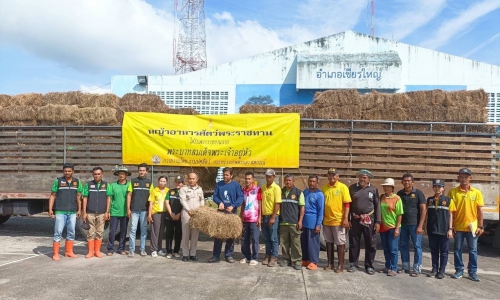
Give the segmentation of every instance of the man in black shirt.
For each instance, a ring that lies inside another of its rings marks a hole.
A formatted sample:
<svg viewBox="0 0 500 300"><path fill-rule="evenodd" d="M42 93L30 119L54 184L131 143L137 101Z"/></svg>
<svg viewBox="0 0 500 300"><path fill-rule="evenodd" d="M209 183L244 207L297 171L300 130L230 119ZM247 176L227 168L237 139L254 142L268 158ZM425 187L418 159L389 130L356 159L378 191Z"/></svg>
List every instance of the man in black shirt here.
<svg viewBox="0 0 500 300"><path fill-rule="evenodd" d="M403 209L404 213L402 218L402 222L399 245L401 254L403 270L406 273L410 273L411 277L416 277L421 273L422 255L422 237L423 229L427 207L426 206L426 199L422 191L418 190L413 186L414 182L413 176L406 172L402 177L402 183L404 188L396 193L403 200ZM410 272L410 256L409 247L410 237L414 246L414 253L413 268Z"/></svg>
<svg viewBox="0 0 500 300"><path fill-rule="evenodd" d="M353 184L349 188L350 195L352 200L350 214L349 213L350 221L349 240L350 244L349 253L349 260L350 266L346 271L353 272L359 267L358 263L360 251L360 243L361 235L363 235L365 244L365 260L364 264L366 272L371 275L375 274L373 265L376 253L376 234L379 230L381 220L380 201L378 190L376 187L370 184L370 179L374 177L369 170L361 169L356 175L359 179L358 183Z"/></svg>
<svg viewBox="0 0 500 300"><path fill-rule="evenodd" d="M184 185L184 177L180 175L175 177L175 181L176 187L170 190L167 196L166 202L166 207L167 211L166 216L166 238L167 258L171 258L173 254L174 258L181 258L179 253L182 236L181 216L182 206L180 202L179 193L180 188ZM172 244L175 246L172 249Z"/></svg>

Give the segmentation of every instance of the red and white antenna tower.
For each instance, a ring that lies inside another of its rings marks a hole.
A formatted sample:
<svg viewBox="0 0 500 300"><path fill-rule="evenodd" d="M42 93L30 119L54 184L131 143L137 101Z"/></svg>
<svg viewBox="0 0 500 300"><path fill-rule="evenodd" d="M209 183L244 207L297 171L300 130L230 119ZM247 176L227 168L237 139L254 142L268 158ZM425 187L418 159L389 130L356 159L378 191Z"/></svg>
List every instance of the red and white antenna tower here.
<svg viewBox="0 0 500 300"><path fill-rule="evenodd" d="M180 22L179 26L174 25L173 54L173 74L181 74L202 69L207 67L206 42L204 4L204 0L183 0L179 11L178 8L178 0L174 0L174 5L176 17L175 20Z"/></svg>
<svg viewBox="0 0 500 300"><path fill-rule="evenodd" d="M372 0L371 3L371 24L370 35L373 36L374 36L375 30L374 23L375 7L375 0Z"/></svg>

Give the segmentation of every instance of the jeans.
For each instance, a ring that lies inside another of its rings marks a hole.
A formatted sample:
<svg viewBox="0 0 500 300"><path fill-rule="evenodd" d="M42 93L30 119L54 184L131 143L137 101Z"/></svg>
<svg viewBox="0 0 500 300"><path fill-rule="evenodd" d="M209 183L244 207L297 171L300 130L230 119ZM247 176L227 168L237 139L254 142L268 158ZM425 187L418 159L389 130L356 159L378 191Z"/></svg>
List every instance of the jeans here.
<svg viewBox="0 0 500 300"><path fill-rule="evenodd" d="M464 271L464 263L462 259L462 250L464 243L464 239L466 239L469 253L469 259L467 267L469 275L477 272L477 263L478 259L477 252L477 246L478 236L474 237L472 236L472 232L464 232L458 231L455 233L454 244L454 262L456 271Z"/></svg>
<svg viewBox="0 0 500 300"><path fill-rule="evenodd" d="M398 257L398 250L399 236L394 238L394 233L395 229L394 228L385 232L381 232L380 235L384 252L385 260L385 269L388 270L397 271Z"/></svg>
<svg viewBox="0 0 500 300"><path fill-rule="evenodd" d="M67 235L66 240L69 241L73 241L75 238L76 212L71 214L55 214L54 236L53 240L55 241L53 242L59 242L62 238L62 233L65 226L67 229Z"/></svg>
<svg viewBox="0 0 500 300"><path fill-rule="evenodd" d="M401 254L403 269L410 270L410 258L409 243L411 238L414 247L414 251L413 270L418 273L421 273L422 255L422 235L417 235L416 230L418 226L416 225L402 225L400 231L400 235L399 246Z"/></svg>
<svg viewBox="0 0 500 300"><path fill-rule="evenodd" d="M430 246L432 265L432 269L437 271L441 273L445 273L446 266L448 261L449 247L449 240L446 235L442 235L434 234L429 232L428 234L429 248Z"/></svg>
<svg viewBox="0 0 500 300"><path fill-rule="evenodd" d="M248 260L257 260L258 258L259 246L259 242L260 230L258 227L256 222L243 222L243 230L244 230L242 239L241 244L241 251L244 257Z"/></svg>
<svg viewBox="0 0 500 300"><path fill-rule="evenodd" d="M110 217L110 221L109 236L107 246L107 252L112 253L114 252L114 246L116 231L118 227L118 222L120 227L120 232L119 245L117 251L119 253L123 252L125 249L125 242L127 230L127 223L128 225L127 217L118 217L112 216Z"/></svg>
<svg viewBox="0 0 500 300"><path fill-rule="evenodd" d="M269 221L272 216L263 216L262 221L262 235L265 241L266 255L276 258L278 257L278 252L279 242L278 235L279 220L278 216L273 226L269 226Z"/></svg>
<svg viewBox="0 0 500 300"><path fill-rule="evenodd" d="M147 224L146 211L132 211L131 218L131 225L129 237L129 251L134 253L135 249L135 245L137 226L138 222L140 222L140 251L145 251L145 246L147 234Z"/></svg>
<svg viewBox="0 0 500 300"><path fill-rule="evenodd" d="M225 242L225 257L228 258L233 256L234 248L234 239L226 239ZM220 239L214 239L213 253L213 257L220 259L222 245L224 241Z"/></svg>

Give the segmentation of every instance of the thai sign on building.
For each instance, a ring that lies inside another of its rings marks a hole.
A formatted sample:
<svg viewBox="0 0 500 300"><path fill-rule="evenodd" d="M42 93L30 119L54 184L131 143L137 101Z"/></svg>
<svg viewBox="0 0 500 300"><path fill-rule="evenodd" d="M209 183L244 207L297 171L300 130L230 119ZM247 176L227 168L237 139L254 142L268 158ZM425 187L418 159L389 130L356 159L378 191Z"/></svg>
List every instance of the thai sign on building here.
<svg viewBox="0 0 500 300"><path fill-rule="evenodd" d="M297 89L343 89L347 88L364 89L401 89L401 60L396 52L392 51L387 52L373 53L339 54L326 55L324 54L298 54L297 59Z"/></svg>

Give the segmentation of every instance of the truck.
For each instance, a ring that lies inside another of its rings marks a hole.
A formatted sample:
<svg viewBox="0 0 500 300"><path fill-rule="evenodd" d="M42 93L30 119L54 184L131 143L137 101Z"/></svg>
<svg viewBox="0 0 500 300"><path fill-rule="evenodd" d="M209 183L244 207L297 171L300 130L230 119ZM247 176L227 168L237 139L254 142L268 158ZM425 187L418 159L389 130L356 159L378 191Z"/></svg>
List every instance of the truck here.
<svg viewBox="0 0 500 300"><path fill-rule="evenodd" d="M415 186L423 191L426 196L432 195L432 179L444 179L446 191L458 184L457 173L460 168L467 167L473 171L473 186L482 190L485 200L485 220L499 221L499 141L495 127L479 123L463 123L310 119L301 119L300 148L300 168L276 169L281 181L284 174L293 174L296 178L296 186L303 189L307 187L307 177L314 174L319 176L321 186L327 182L326 171L333 166L340 171L340 180L348 185L356 182L355 174L361 168L370 170L376 176L371 182L379 187L384 178L394 178L397 183L403 174L409 172L415 177ZM92 179L91 172L93 167L100 166L105 170L104 180L113 181L112 168L122 163L122 132L120 126L0 126L0 224L7 222L12 215L25 216L47 212L51 185L56 177L61 176L63 163L68 162L75 164L75 176L85 182ZM182 169L175 166L158 166L153 162L145 162L152 165L151 176L167 175L172 183L174 177L182 173ZM260 184L264 183L263 169L244 169L255 171ZM493 243L500 248L500 229L498 234ZM212 186L201 186L207 190L214 189L215 181ZM243 175L234 179L243 183Z"/></svg>

